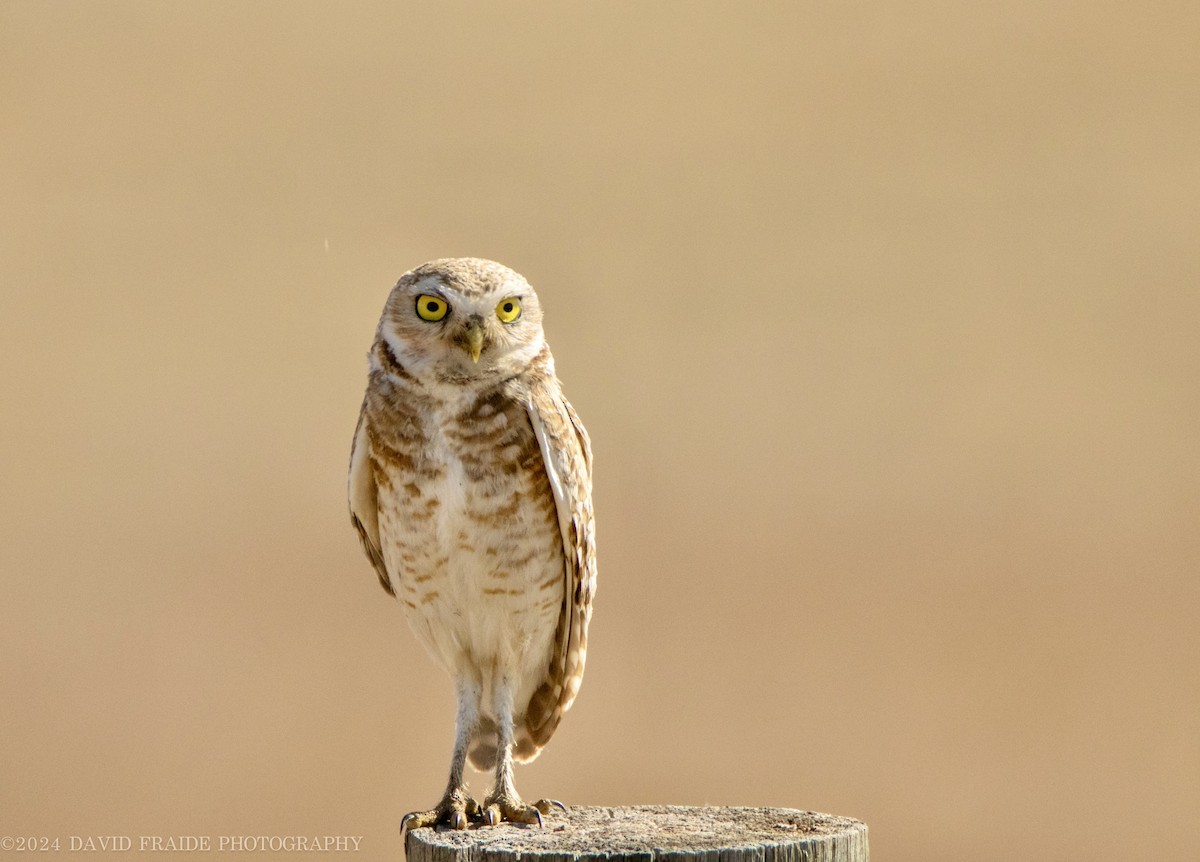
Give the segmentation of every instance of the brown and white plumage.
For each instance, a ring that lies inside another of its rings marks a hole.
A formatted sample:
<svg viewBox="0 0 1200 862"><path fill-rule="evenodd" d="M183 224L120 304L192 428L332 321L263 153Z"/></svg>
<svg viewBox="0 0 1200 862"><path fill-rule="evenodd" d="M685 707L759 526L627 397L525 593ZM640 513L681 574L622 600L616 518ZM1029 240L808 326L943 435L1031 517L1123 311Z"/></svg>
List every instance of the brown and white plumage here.
<svg viewBox="0 0 1200 862"><path fill-rule="evenodd" d="M512 760L531 761L548 741L579 690L586 657L587 630L596 578L590 444L581 422L563 396L543 334L538 296L521 276L498 263L470 258L432 261L403 275L387 299L369 356L369 379L351 453L349 495L352 521L384 589L398 598L417 637L454 679L458 699L457 736L447 793L437 808L405 817L408 828L444 822L462 828L470 819L539 821L547 801L525 806L512 785ZM465 793L461 769L466 756L480 769L496 768L496 785L481 809Z"/></svg>

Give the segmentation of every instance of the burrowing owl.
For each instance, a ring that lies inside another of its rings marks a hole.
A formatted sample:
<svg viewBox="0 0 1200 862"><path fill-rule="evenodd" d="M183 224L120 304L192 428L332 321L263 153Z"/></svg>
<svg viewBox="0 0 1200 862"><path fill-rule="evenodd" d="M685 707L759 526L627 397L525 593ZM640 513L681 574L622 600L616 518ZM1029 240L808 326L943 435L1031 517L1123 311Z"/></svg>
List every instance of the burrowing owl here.
<svg viewBox="0 0 1200 862"><path fill-rule="evenodd" d="M445 796L432 810L405 815L402 830L443 823L460 830L473 821L493 825L503 820L538 824L554 801L522 802L514 786L513 761L532 761L548 741L579 690L585 662L587 630L596 578L590 441L575 412L563 396L543 330L539 298L523 277L498 263L470 258L428 262L401 277L386 301L369 356L369 378L351 453L348 489L352 521L384 589L398 598L417 637L454 680L457 698L456 738ZM478 770L495 769L495 784L481 806L468 796L462 775L467 757Z"/></svg>

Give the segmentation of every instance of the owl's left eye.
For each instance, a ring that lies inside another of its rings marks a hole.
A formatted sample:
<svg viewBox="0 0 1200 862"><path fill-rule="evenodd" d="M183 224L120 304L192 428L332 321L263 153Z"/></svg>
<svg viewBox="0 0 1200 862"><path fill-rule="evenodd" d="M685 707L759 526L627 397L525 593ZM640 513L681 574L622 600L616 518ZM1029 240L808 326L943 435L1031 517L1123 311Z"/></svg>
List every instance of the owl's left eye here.
<svg viewBox="0 0 1200 862"><path fill-rule="evenodd" d="M497 317L504 323L510 323L516 320L521 314L521 307L519 299L514 297L503 300L497 305L496 310Z"/></svg>
<svg viewBox="0 0 1200 862"><path fill-rule="evenodd" d="M419 317L427 322L436 322L444 318L448 312L449 306L444 300L437 296L422 294L416 299L416 310Z"/></svg>

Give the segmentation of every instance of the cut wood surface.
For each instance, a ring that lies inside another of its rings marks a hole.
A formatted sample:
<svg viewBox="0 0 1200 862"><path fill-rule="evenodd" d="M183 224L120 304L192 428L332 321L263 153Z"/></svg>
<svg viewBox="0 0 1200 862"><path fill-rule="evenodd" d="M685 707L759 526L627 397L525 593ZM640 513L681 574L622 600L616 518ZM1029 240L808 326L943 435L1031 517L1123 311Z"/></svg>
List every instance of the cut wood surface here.
<svg viewBox="0 0 1200 862"><path fill-rule="evenodd" d="M464 831L419 829L407 834L408 862L581 862L585 860L669 860L673 862L868 862L867 825L847 817L781 808L640 806L636 807L573 807L568 814L556 810L545 816L543 828L506 823L495 827L473 827Z"/></svg>

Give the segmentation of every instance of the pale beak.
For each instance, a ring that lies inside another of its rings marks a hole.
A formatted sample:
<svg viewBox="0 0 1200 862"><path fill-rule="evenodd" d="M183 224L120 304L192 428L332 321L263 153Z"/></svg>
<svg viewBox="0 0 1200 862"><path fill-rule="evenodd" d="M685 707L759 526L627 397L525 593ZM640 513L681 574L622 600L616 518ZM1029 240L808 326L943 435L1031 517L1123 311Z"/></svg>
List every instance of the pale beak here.
<svg viewBox="0 0 1200 862"><path fill-rule="evenodd" d="M474 321L469 321L467 327L465 335L466 339L466 348L474 363L477 364L483 347L484 335L482 325Z"/></svg>

